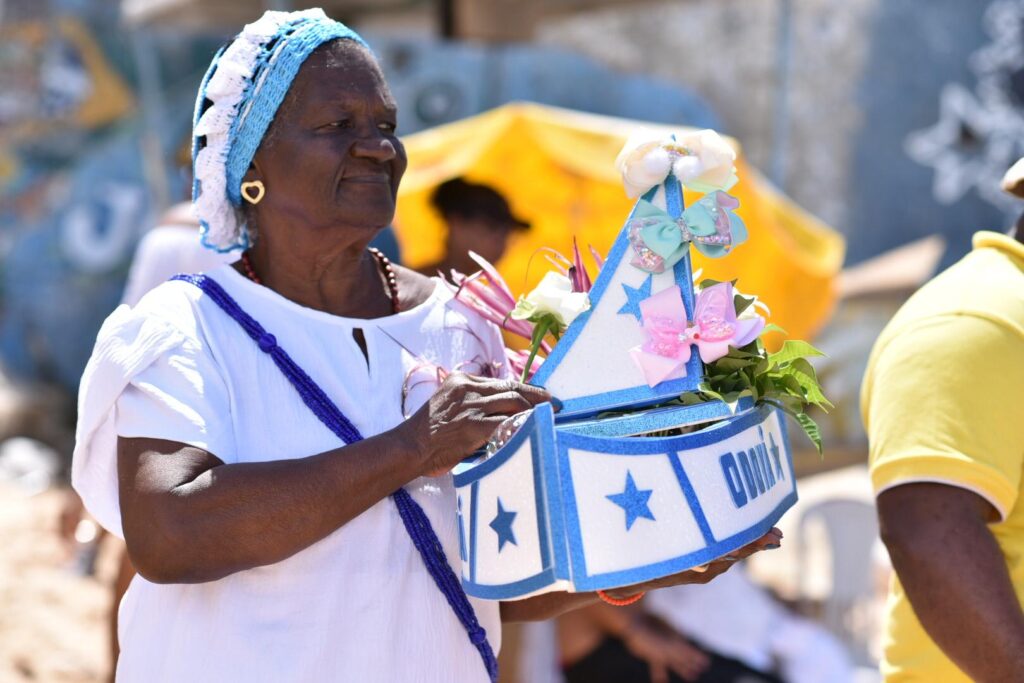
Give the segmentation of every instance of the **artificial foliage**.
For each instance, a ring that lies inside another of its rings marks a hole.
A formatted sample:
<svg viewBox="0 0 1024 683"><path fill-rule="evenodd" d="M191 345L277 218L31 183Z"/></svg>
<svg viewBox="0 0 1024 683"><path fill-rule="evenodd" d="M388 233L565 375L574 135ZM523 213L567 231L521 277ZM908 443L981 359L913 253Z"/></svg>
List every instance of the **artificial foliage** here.
<svg viewBox="0 0 1024 683"><path fill-rule="evenodd" d="M822 352L809 343L798 340L786 340L778 351L769 353L759 338L742 348L731 348L727 355L705 366L705 379L698 392L683 394L678 401L685 405L715 400L733 403L746 396L758 403L771 404L793 417L821 455L822 441L819 427L807 411L814 406L826 412L834 406L824 394L810 358L825 356ZM738 316L755 304L755 299L738 294L733 298ZM779 326L768 325L763 332L775 331L785 333ZM716 281L704 280L700 287L712 286Z"/></svg>

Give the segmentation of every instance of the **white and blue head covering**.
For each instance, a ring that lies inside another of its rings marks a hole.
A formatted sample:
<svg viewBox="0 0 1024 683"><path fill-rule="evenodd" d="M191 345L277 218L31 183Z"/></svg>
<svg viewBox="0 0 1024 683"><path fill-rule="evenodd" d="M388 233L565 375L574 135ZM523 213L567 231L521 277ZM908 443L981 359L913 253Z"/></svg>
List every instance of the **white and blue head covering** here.
<svg viewBox="0 0 1024 683"><path fill-rule="evenodd" d="M264 136L302 64L318 46L336 39L348 39L367 45L360 36L342 23L329 19L320 8L295 12L266 11L258 21L247 25L235 39L216 54L200 85L193 122L193 210L201 225L202 244L220 252L248 248L250 237L241 209L241 183Z"/></svg>

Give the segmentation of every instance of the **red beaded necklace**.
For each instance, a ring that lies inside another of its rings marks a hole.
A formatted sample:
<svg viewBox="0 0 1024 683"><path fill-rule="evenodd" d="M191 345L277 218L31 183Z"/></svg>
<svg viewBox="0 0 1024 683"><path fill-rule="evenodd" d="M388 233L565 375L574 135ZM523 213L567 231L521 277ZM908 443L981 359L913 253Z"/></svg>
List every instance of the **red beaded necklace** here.
<svg viewBox="0 0 1024 683"><path fill-rule="evenodd" d="M390 261L379 249L370 246L369 251L375 258L385 280L388 293L391 301L393 313L401 312L396 274ZM241 260L243 268L248 278L257 285L263 285L262 281L255 272L247 251L242 251Z"/></svg>

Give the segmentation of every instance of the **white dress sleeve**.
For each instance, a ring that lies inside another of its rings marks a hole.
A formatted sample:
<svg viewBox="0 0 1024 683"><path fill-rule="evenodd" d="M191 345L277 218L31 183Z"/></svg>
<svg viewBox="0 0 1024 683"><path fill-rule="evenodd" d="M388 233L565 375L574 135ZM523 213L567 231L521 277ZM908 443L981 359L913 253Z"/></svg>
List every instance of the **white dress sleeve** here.
<svg viewBox="0 0 1024 683"><path fill-rule="evenodd" d="M151 305L131 309L123 304L104 322L80 383L75 447L72 463L72 484L90 513L109 531L122 537L117 474L117 440L119 429L127 436L152 437L179 441L207 449L228 463L234 460L228 405L228 390L198 334L194 310L188 297L181 295L182 287L172 283L153 291Z"/></svg>
<svg viewBox="0 0 1024 683"><path fill-rule="evenodd" d="M229 395L225 384L208 351L191 339L186 339L182 344L162 354L149 366L134 376L116 402L116 431L118 436L155 438L179 442L202 449L229 463L237 461L232 426Z"/></svg>

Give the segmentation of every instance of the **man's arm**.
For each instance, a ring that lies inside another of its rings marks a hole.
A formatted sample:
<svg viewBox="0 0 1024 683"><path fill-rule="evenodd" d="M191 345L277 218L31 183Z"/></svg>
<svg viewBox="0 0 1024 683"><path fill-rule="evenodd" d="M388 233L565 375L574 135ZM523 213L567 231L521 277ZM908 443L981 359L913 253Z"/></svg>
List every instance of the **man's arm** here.
<svg viewBox="0 0 1024 683"><path fill-rule="evenodd" d="M1010 579L1003 555L987 524L998 520L998 513L987 500L968 490L941 484L911 483L883 491L877 498L881 534L893 564L916 615L929 635L949 658L971 678L982 683L1020 680L1024 667L1024 615Z"/></svg>

